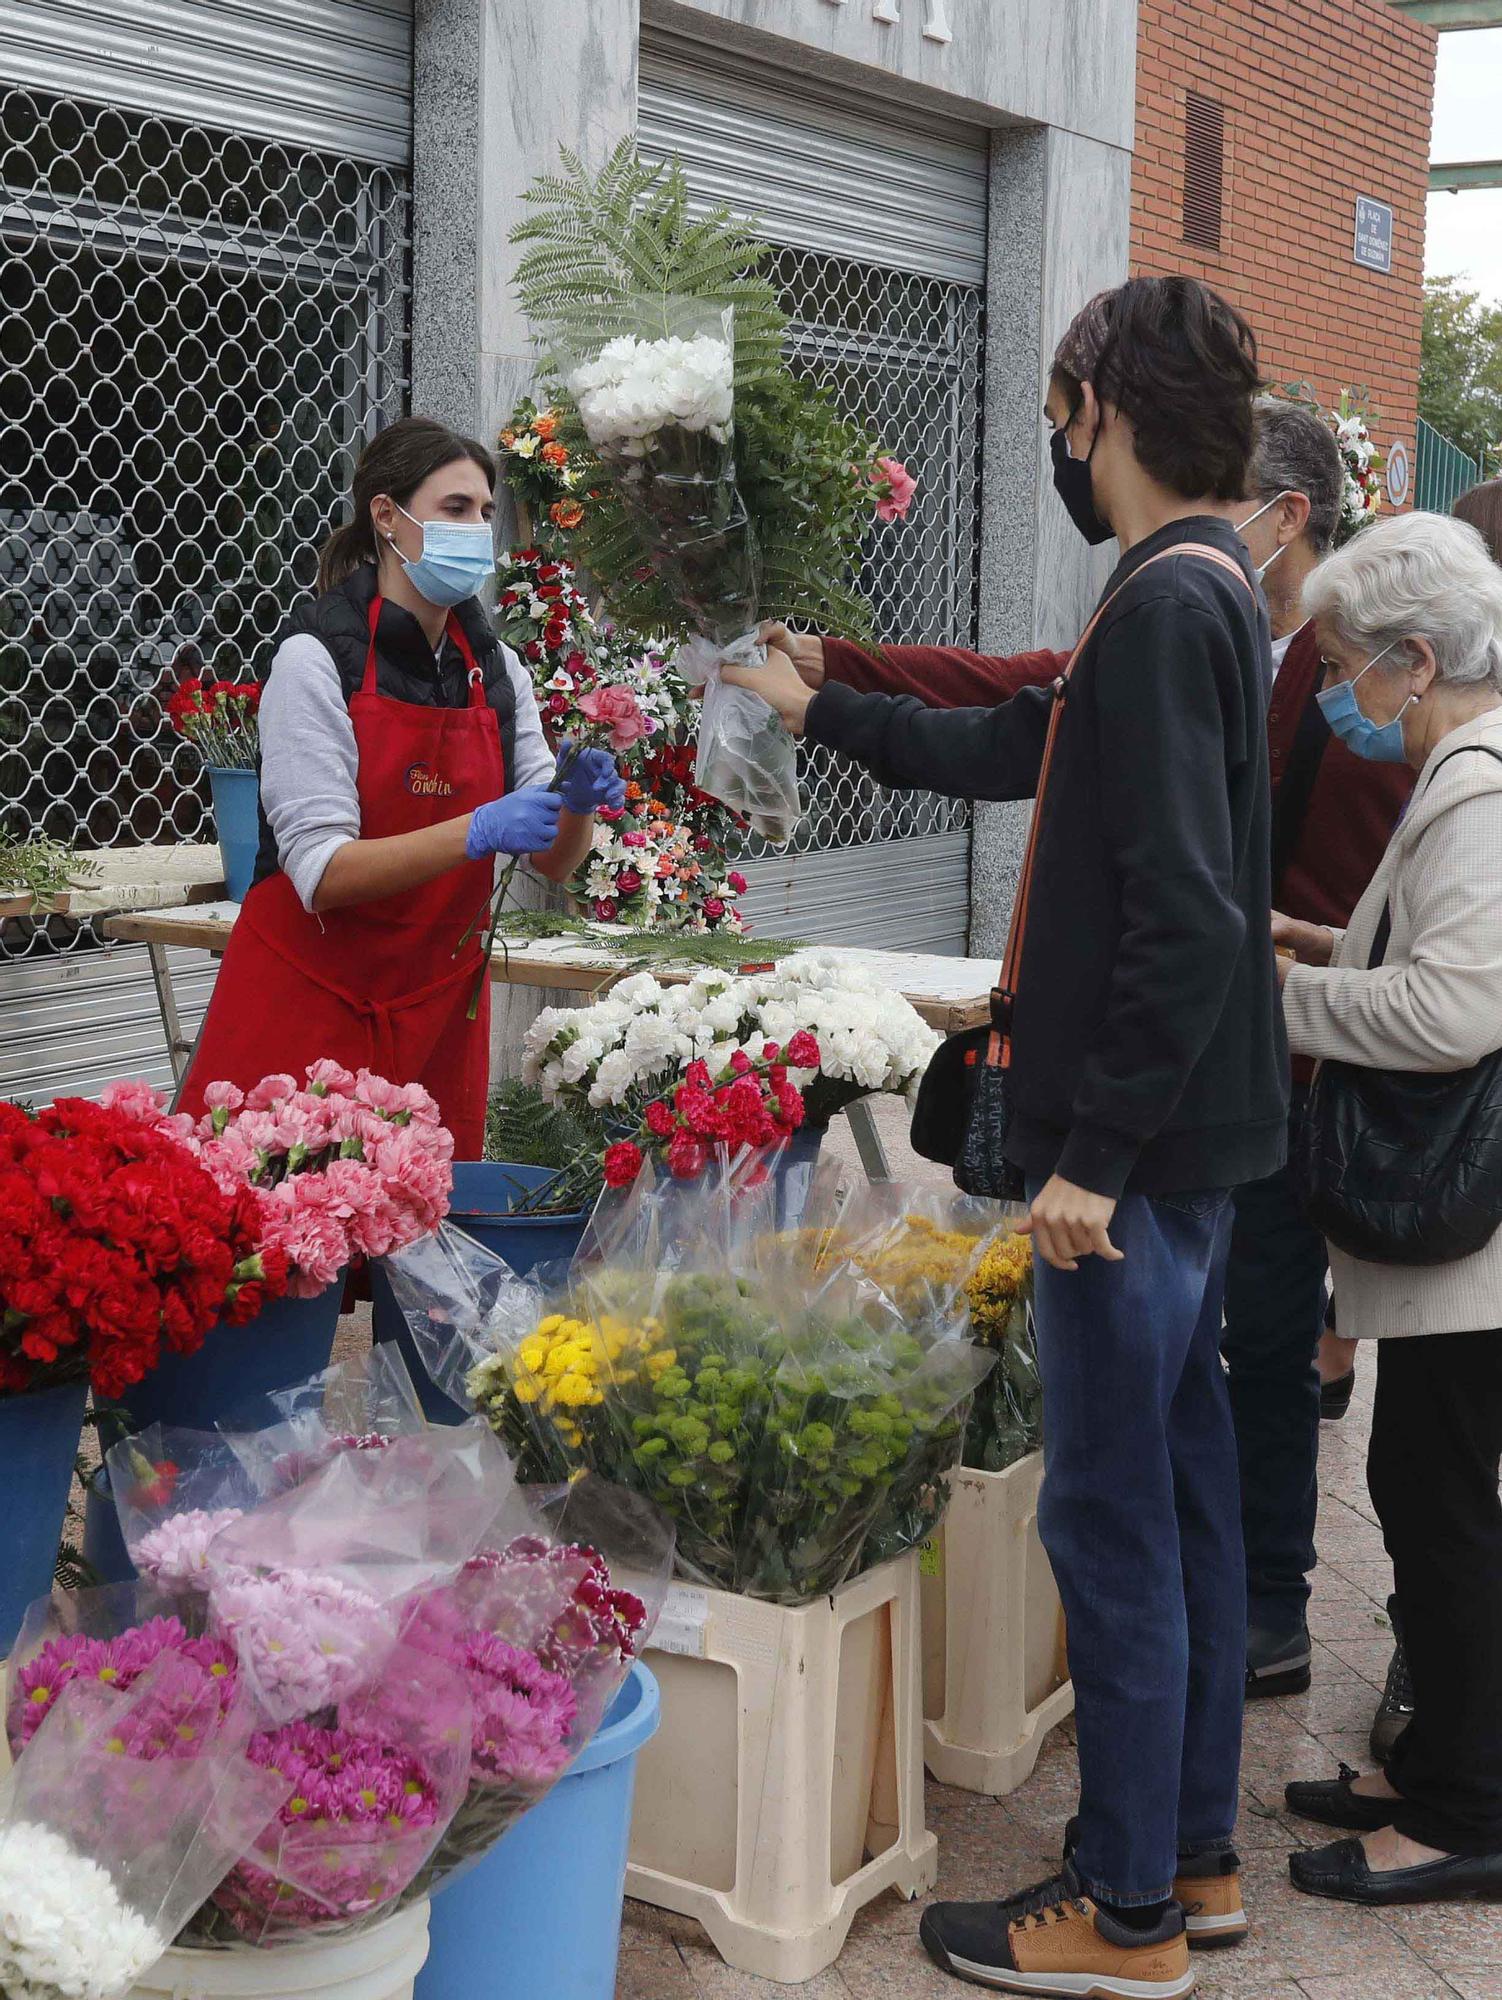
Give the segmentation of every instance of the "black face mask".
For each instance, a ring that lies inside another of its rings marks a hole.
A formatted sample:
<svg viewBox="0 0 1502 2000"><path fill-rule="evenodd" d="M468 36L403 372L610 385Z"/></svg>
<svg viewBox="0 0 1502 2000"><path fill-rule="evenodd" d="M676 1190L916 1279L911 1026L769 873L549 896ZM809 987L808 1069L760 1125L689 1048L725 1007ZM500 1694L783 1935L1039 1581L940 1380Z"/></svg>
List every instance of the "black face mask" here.
<svg viewBox="0 0 1502 2000"><path fill-rule="evenodd" d="M1054 486L1076 529L1090 546L1096 546L1111 538L1115 531L1098 513L1094 500L1091 462L1094 446L1084 459L1076 459L1069 452L1065 425L1054 430L1050 440Z"/></svg>

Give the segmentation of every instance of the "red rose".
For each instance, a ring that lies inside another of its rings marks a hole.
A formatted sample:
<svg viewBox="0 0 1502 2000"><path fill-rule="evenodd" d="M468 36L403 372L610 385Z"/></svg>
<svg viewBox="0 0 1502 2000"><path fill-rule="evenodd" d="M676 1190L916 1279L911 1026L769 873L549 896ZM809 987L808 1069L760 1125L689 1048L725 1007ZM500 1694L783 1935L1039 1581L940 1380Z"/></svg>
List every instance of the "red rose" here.
<svg viewBox="0 0 1502 2000"><path fill-rule="evenodd" d="M741 872L732 870L728 875L727 879L729 888L737 895L746 894L748 886L747 880Z"/></svg>
<svg viewBox="0 0 1502 2000"><path fill-rule="evenodd" d="M623 1189L633 1184L641 1170L644 1157L640 1149L634 1142L622 1141L609 1146L604 1157L604 1175L607 1186L613 1189Z"/></svg>
<svg viewBox="0 0 1502 2000"><path fill-rule="evenodd" d="M628 866L619 871L616 880L616 886L619 893L628 897L636 894L643 887L643 877L637 869Z"/></svg>
<svg viewBox="0 0 1502 2000"><path fill-rule="evenodd" d="M618 908L615 902L607 897L594 900L593 913L596 920L603 923L607 923L615 921L618 915Z"/></svg>

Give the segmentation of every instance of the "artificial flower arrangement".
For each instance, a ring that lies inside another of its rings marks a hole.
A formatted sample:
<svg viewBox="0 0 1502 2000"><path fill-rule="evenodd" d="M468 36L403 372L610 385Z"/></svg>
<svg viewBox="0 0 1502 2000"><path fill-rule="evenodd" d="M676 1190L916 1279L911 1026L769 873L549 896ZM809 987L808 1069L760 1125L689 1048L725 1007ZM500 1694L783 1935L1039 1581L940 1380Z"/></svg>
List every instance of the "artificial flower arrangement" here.
<svg viewBox="0 0 1502 2000"><path fill-rule="evenodd" d="M166 713L175 732L197 751L208 768L255 770L259 755L258 714L262 691L259 681L210 681L197 675L179 683L166 702Z"/></svg>
<svg viewBox="0 0 1502 2000"><path fill-rule="evenodd" d="M1342 505L1334 543L1339 548L1377 517L1382 506L1386 455L1373 440L1371 425L1376 413L1371 409L1369 391L1359 387L1342 389L1335 407L1325 407L1308 381L1289 385L1285 395L1311 409L1333 434L1340 455L1343 473Z"/></svg>
<svg viewBox="0 0 1502 2000"><path fill-rule="evenodd" d="M399 1360L382 1349L268 1400L264 1425L219 1437L154 1430L111 1451L111 1483L141 1585L58 1595L32 1608L12 1658L6 1724L17 1766L0 1793L0 1987L39 1999L112 2000L170 1944L265 1946L358 1929L423 1896L480 1855L566 1771L599 1723L651 1628L671 1564L672 1530L650 1504L591 1479L543 1496L520 1492L512 1465L481 1422L429 1431Z"/></svg>
<svg viewBox="0 0 1502 2000"><path fill-rule="evenodd" d="M778 1190L755 1154L736 1160L722 1147L692 1184L644 1173L596 1222L595 1239L560 1288L512 1279L483 1248L449 1230L393 1260L393 1279L429 1371L482 1413L532 1477L570 1478L587 1469L650 1498L675 1521L679 1573L705 1584L786 1603L804 1602L924 1539L944 1510L973 1395L995 1358L967 1337L965 1268L929 1285L907 1284L900 1304L851 1257L830 1250L840 1226L812 1229L822 1254L800 1254L800 1240L777 1228ZM972 1266L1007 1220L992 1204L967 1210ZM889 1248L907 1229L902 1207L882 1220ZM833 1178L821 1199L838 1212L847 1202Z"/></svg>
<svg viewBox="0 0 1502 2000"><path fill-rule="evenodd" d="M701 1061L719 1076L738 1054L759 1063L769 1043L784 1052L792 1083L802 1094L808 1123L823 1127L844 1105L869 1092L906 1093L920 1078L940 1039L904 997L873 986L861 969L817 951L805 951L766 972L736 976L707 970L686 984L666 985L644 973L625 980L588 1008L543 1010L525 1038L523 1074L549 1097L633 1116L684 1079L688 1062ZM800 1063L792 1052L817 1050L817 1062Z"/></svg>
<svg viewBox="0 0 1502 2000"><path fill-rule="evenodd" d="M546 355L566 445L588 462L589 499L576 534L578 558L622 623L685 641L681 669L704 692L696 780L774 844L791 838L801 810L794 744L773 712L755 694L723 683L722 662L759 658L758 617L806 617L821 627L869 638L871 614L853 579L874 522L902 518L913 500L917 481L786 358L787 317L765 268L772 250L726 211L694 216L682 167L645 167L628 139L596 175L566 153L563 174L542 177L526 195L532 213L512 234L524 251L517 268L517 292Z"/></svg>
<svg viewBox="0 0 1502 2000"><path fill-rule="evenodd" d="M215 1323L242 1324L288 1287L287 1253L265 1232L260 1200L248 1184L222 1186L187 1139L162 1120L153 1094L124 1085L106 1092L102 1103L63 1098L38 1113L0 1102L0 1394L10 1395L87 1377L98 1396L116 1397L142 1380L165 1352L193 1354Z"/></svg>

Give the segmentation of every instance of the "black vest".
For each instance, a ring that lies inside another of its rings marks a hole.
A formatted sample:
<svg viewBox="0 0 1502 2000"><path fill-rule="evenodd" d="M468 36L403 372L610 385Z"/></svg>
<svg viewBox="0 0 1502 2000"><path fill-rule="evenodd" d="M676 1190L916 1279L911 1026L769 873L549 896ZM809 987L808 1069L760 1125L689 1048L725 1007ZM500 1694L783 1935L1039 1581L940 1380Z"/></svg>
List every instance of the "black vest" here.
<svg viewBox="0 0 1502 2000"><path fill-rule="evenodd" d="M454 641L445 636L437 662L416 619L388 600L382 606L377 633L376 682L379 693L414 705L461 709L469 703L468 669ZM376 568L366 562L325 595L298 600L279 636L272 654L288 638L305 633L315 636L335 661L346 703L361 688L369 645L369 609L376 590ZM515 744L516 700L501 644L479 600L473 597L459 606L456 614L482 673L485 695L498 720L508 791L512 784ZM256 882L278 871L277 846L263 807L260 813L260 839L255 876Z"/></svg>

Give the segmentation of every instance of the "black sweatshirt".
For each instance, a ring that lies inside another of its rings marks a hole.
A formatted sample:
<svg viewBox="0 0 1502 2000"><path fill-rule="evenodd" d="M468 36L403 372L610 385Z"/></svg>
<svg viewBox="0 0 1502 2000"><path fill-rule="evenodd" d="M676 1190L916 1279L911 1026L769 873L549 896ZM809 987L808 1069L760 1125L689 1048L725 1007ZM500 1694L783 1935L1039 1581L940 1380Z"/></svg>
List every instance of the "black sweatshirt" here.
<svg viewBox="0 0 1502 2000"><path fill-rule="evenodd" d="M1168 525L1123 556L1107 590L1119 589L1072 673L1040 829L1013 1027L1013 1120L1007 1152L1029 1176L1059 1175L1101 1195L1181 1193L1231 1187L1273 1172L1285 1159L1288 1059L1270 935L1270 795L1265 710L1271 675L1270 634L1260 595L1208 560L1185 556L1140 567L1160 550L1192 540L1221 548L1246 570L1246 549L1228 522L1198 516ZM1052 694L1028 688L1000 707L949 710L827 683L807 710L807 739L845 753L885 784L983 800L1020 800L1035 794Z"/></svg>

